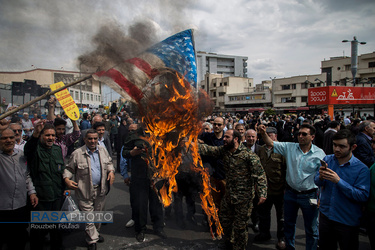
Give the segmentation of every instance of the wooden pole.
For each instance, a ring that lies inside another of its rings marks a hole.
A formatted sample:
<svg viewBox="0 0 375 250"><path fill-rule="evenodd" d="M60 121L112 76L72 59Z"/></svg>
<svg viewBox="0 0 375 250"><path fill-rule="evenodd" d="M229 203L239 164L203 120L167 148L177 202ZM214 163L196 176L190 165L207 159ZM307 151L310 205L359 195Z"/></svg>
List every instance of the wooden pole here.
<svg viewBox="0 0 375 250"><path fill-rule="evenodd" d="M89 79L92 78L92 75L88 75L90 76L87 76L74 82L68 84L60 88L53 91L48 90L46 93L24 104L23 104L16 108L7 112L6 112L0 116L0 120L4 119L4 118L9 116L16 112L25 108L47 97L67 88L75 85L79 83Z"/></svg>

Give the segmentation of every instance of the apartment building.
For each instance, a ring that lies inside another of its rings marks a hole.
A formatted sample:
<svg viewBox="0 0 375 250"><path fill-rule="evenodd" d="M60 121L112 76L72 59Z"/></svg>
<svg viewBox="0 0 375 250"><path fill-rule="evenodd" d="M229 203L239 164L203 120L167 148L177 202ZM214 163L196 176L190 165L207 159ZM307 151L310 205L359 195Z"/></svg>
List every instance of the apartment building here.
<svg viewBox="0 0 375 250"><path fill-rule="evenodd" d="M273 107L272 106L272 94L271 89L272 81L266 80L252 88L247 88L245 92L239 93L229 94L225 95L225 104L224 102L226 112L230 112L234 113L239 112L261 112Z"/></svg>
<svg viewBox="0 0 375 250"><path fill-rule="evenodd" d="M225 77L230 76L242 77L247 78L247 63L248 57L240 56L225 55L213 53L209 53L202 51L197 51L197 81L198 83L204 80L204 76L208 73L215 74L220 74Z"/></svg>
<svg viewBox="0 0 375 250"><path fill-rule="evenodd" d="M225 95L228 95L237 93L252 92L253 86L253 78L235 77L226 77L221 74L210 74L206 73L205 76L205 80L201 81L200 87L206 91L211 99L214 103L214 109L218 111L225 111Z"/></svg>

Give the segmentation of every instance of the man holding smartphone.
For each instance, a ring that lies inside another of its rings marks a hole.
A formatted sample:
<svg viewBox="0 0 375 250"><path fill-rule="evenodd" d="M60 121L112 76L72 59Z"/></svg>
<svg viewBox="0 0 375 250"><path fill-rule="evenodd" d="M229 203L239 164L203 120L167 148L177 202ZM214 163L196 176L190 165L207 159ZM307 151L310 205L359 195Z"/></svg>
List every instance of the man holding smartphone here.
<svg viewBox="0 0 375 250"><path fill-rule="evenodd" d="M360 219L362 215L362 207L369 197L370 187L370 173L368 167L354 156L351 152L357 147L354 135L348 129L338 131L333 137L333 148L334 154L324 157L322 164L314 179L316 185L321 187L320 205L319 234L319 249L336 249L338 243L341 250L353 250L358 249L359 245L359 238L358 240Z"/></svg>

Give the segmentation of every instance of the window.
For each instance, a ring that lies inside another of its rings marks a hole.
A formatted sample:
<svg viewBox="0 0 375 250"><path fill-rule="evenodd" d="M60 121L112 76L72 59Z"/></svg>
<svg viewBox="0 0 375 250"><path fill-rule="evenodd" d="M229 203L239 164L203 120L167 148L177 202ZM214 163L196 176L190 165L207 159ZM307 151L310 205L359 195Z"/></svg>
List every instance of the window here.
<svg viewBox="0 0 375 250"><path fill-rule="evenodd" d="M281 98L281 102L284 103L295 103L296 101L296 97L288 97L286 98Z"/></svg>
<svg viewBox="0 0 375 250"><path fill-rule="evenodd" d="M91 94L91 101L93 101L93 94Z"/></svg>
<svg viewBox="0 0 375 250"><path fill-rule="evenodd" d="M290 89L290 85L282 85L282 90L289 90Z"/></svg>
<svg viewBox="0 0 375 250"><path fill-rule="evenodd" d="M308 101L308 97L306 96L302 96L301 98L301 102L307 102Z"/></svg>
<svg viewBox="0 0 375 250"><path fill-rule="evenodd" d="M301 85L301 89L307 89L308 87L308 83L302 83Z"/></svg>
<svg viewBox="0 0 375 250"><path fill-rule="evenodd" d="M296 89L296 84L292 84L292 89Z"/></svg>
<svg viewBox="0 0 375 250"><path fill-rule="evenodd" d="M213 92L213 97L216 97L216 92Z"/></svg>
<svg viewBox="0 0 375 250"><path fill-rule="evenodd" d="M223 86L223 84L224 83L220 82L220 86Z"/></svg>
<svg viewBox="0 0 375 250"><path fill-rule="evenodd" d="M219 96L224 96L225 94L225 92L219 92Z"/></svg>
<svg viewBox="0 0 375 250"><path fill-rule="evenodd" d="M77 91L75 91L75 99L78 100L79 100L79 92Z"/></svg>
<svg viewBox="0 0 375 250"><path fill-rule="evenodd" d="M345 65L345 71L350 71L351 69L351 65L349 64L350 65Z"/></svg>
<svg viewBox="0 0 375 250"><path fill-rule="evenodd" d="M216 83L215 84L214 82L213 87L216 87Z"/></svg>
<svg viewBox="0 0 375 250"><path fill-rule="evenodd" d="M86 100L87 100L91 99L89 98L90 96L87 92L86 96Z"/></svg>
<svg viewBox="0 0 375 250"><path fill-rule="evenodd" d="M228 83L226 82L224 82L224 86L228 86Z"/></svg>
<svg viewBox="0 0 375 250"><path fill-rule="evenodd" d="M369 68L374 68L375 66L375 62L369 62L368 65Z"/></svg>
<svg viewBox="0 0 375 250"><path fill-rule="evenodd" d="M101 96L98 96L98 100L100 103L101 99Z"/></svg>

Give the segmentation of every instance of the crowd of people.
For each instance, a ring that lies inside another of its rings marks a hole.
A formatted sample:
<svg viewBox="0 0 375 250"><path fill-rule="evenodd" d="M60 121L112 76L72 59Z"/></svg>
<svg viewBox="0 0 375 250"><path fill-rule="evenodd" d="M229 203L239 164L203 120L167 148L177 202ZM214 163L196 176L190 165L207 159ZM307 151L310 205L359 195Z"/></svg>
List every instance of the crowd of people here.
<svg viewBox="0 0 375 250"><path fill-rule="evenodd" d="M310 115L302 113L297 115L234 115L228 114L212 114L202 121L202 130L198 137L198 146L203 166L210 175L211 192L224 233L222 247L226 249L246 249L248 241L248 226L256 233L254 241L260 243L270 241L271 211L275 206L277 229L277 249L295 249L295 234L298 211L302 210L306 239L306 249L336 249L337 245L342 249L358 249L358 238L360 226L366 228L371 245L375 248L375 158L375 122L370 115L354 119L351 115L342 119L339 115L333 120L327 115ZM178 227L185 229L187 223L194 226L198 225L195 206L202 188L200 176L191 167L192 158L189 148L184 147L187 137L181 141L181 164L176 178L178 190L174 195L172 207L163 208L157 193L159 183L154 183L152 177L153 172L146 159L150 147L143 125L124 111L114 114L83 113L81 121L73 121L64 114L55 116L56 98L51 98L48 102L49 107L46 119L35 113L31 119L27 113L12 116L0 121L0 161L2 168L0 174L0 196L3 200L0 206L0 222L29 222L30 211L60 211L64 198L74 190L74 196L81 211L104 211L106 198L117 172L129 188L131 211L131 220L126 223L126 227L134 227L136 241L145 241L148 211L150 215L154 233L163 239L167 238L164 228L166 219L172 218L172 210ZM0 223L0 245L7 245L9 249L24 249L28 240L28 224L20 223L5 224ZM51 240L51 249L63 249L61 232L55 228L47 230L35 229L30 226L30 249L42 249L47 233ZM94 249L105 239L100 233L101 223L87 223L85 227L85 238L89 249ZM187 214L183 214L183 196L186 202ZM202 224L208 226L207 216L203 218Z"/></svg>

